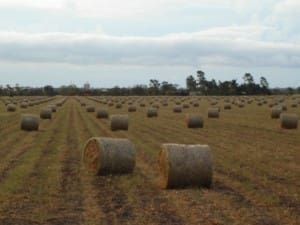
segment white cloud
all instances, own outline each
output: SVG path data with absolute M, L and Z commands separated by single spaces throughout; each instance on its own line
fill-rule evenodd
M 157 37 L 123 37 L 107 35 L 64 33 L 37 33 L 33 34 L 8 32 L 0 32 L 0 60 L 14 62 L 35 62 L 58 63 L 83 64 L 114 64 L 158 66 L 167 65 L 186 65 L 190 66 L 203 65 L 256 66 L 262 67 L 266 66 L 283 67 L 300 67 L 300 45 L 290 43 L 261 41 L 260 38 L 270 28 L 257 26 L 242 27 L 235 26 L 225 28 L 215 29 L 192 33 L 187 33 L 173 34 Z

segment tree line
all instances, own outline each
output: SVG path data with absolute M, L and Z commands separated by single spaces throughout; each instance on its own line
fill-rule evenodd
M 160 82 L 158 79 L 150 79 L 149 84 L 139 84 L 129 87 L 121 87 L 117 86 L 110 88 L 93 88 L 87 89 L 79 87 L 75 85 L 66 85 L 56 88 L 50 85 L 35 88 L 31 87 L 23 87 L 16 85 L 13 87 L 9 85 L 4 86 L 0 86 L 0 96 L 39 96 L 48 95 L 46 96 L 63 95 L 67 96 L 74 95 L 103 95 L 122 96 L 135 95 L 139 96 L 152 95 L 257 95 L 280 94 L 300 94 L 300 87 L 296 88 L 275 88 L 271 89 L 266 78 L 262 76 L 259 80 L 259 83 L 256 83 L 253 77 L 250 73 L 245 73 L 243 77 L 243 83 L 239 84 L 236 79 L 225 81 L 216 81 L 215 79 L 207 80 L 203 71 L 199 70 L 195 75 L 190 75 L 186 77 L 186 88 L 181 87 L 177 84 L 175 84 L 165 81 Z

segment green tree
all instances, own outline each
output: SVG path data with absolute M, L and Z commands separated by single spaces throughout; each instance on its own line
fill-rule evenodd
M 207 93 L 207 82 L 205 77 L 205 73 L 203 71 L 199 70 L 198 72 L 197 70 L 197 75 L 199 88 L 200 92 L 204 95 L 208 94 Z
M 160 82 L 158 80 L 154 79 L 150 79 L 149 88 L 149 90 L 150 94 L 155 95 L 159 94 L 160 84 Z
M 187 77 L 186 80 L 186 88 L 190 91 L 196 91 L 197 87 L 197 82 L 195 78 L 191 75 Z
M 44 88 L 44 93 L 48 96 L 54 96 L 55 94 L 54 88 L 50 85 L 46 85 Z

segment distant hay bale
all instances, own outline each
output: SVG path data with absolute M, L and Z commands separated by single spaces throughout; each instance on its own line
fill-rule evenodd
M 297 115 L 296 114 L 292 114 L 282 113 L 280 116 L 281 124 L 281 128 L 288 129 L 297 129 L 298 125 L 298 121 L 299 119 Z
M 85 102 L 81 102 L 81 106 L 85 107 L 86 105 L 86 103 Z
M 128 112 L 136 112 L 137 108 L 136 110 L 136 106 L 132 105 L 131 104 L 128 108 Z
M 141 102 L 140 105 L 140 107 L 145 107 L 147 105 L 143 102 Z
M 162 188 L 175 188 L 189 186 L 196 186 L 205 187 L 209 188 L 212 183 L 212 177 L 213 173 L 212 168 L 212 161 L 211 152 L 209 146 L 205 145 L 194 145 L 172 144 L 163 144 L 159 156 L 159 165 L 161 178 Z
M 287 111 L 287 105 L 286 104 L 282 104 L 280 105 L 283 111 Z
M 239 109 L 240 108 L 244 108 L 244 103 L 240 102 L 238 104 Z
M 181 106 L 185 109 L 188 108 L 189 108 L 189 104 L 186 103 Z
M 129 120 L 128 115 L 122 115 L 118 114 L 120 115 L 112 115 L 110 121 L 110 126 L 112 131 L 123 130 L 128 130 L 129 122 Z
M 160 107 L 158 103 L 154 103 L 153 105 L 152 103 L 152 107 L 157 109 L 161 108 Z
M 83 159 L 85 167 L 89 173 L 96 175 L 121 174 L 132 173 L 135 167 L 136 161 L 136 152 L 135 147 L 128 139 L 114 138 L 107 138 L 101 137 L 97 138 L 95 137 L 88 140 L 84 148 L 83 153 Z
M 118 108 L 122 108 L 122 104 L 121 103 L 117 103 L 115 106 L 115 108 L 120 109 Z
M 7 111 L 10 112 L 15 112 L 16 110 L 16 105 L 15 104 L 11 104 L 11 103 L 7 105 Z
M 38 130 L 39 126 L 39 119 L 37 115 L 29 114 L 23 114 L 21 117 L 21 130 L 30 131 L 34 131 Z
M 213 108 L 209 108 L 208 111 L 208 118 L 219 118 L 219 109 L 215 107 Z
M 186 117 L 186 124 L 187 128 L 203 128 L 204 121 L 202 116 L 197 114 L 187 114 Z
M 100 119 L 104 118 L 108 118 L 109 116 L 108 110 L 106 109 L 98 109 L 96 113 L 96 117 Z
M 87 105 L 86 107 L 86 111 L 89 112 L 95 112 L 95 107 L 92 105 Z
M 296 101 L 295 101 L 291 103 L 291 107 L 294 108 L 296 108 L 298 104 L 297 103 Z
M 231 108 L 231 104 L 230 103 L 226 103 L 225 105 L 224 103 L 224 110 L 230 110 Z
M 158 115 L 158 110 L 155 108 L 149 108 L 147 111 L 147 117 L 151 118 L 152 117 L 157 117 Z
M 271 117 L 272 119 L 276 119 L 280 118 L 280 113 L 281 115 L 282 111 L 281 107 L 273 107 L 271 110 Z
M 195 107 L 199 107 L 199 103 L 198 102 L 194 102 L 193 105 Z
M 182 111 L 182 107 L 179 105 L 177 105 L 173 107 L 173 112 L 176 113 L 181 113 Z
M 49 108 L 45 108 L 41 110 L 40 113 L 40 118 L 43 119 L 51 119 L 52 117 L 52 110 Z
M 57 110 L 56 106 L 57 108 L 57 106 L 53 104 L 51 105 L 49 105 L 48 108 L 49 108 L 53 111 L 51 112 L 56 112 Z
M 22 102 L 20 105 L 21 108 L 27 108 L 28 107 L 28 103 L 26 102 Z

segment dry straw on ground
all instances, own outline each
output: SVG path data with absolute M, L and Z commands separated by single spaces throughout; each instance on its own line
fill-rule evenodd
M 33 131 L 38 130 L 39 126 L 39 119 L 37 115 L 29 114 L 25 114 L 21 116 L 21 129 L 24 130 L 29 131 Z
M 161 177 L 161 183 L 163 188 L 175 188 L 189 186 L 193 186 L 210 187 L 212 183 L 212 161 L 211 152 L 209 146 L 205 145 L 193 145 L 171 144 L 163 144 L 159 156 L 159 165 Z
M 86 169 L 91 173 L 95 175 L 117 174 L 132 173 L 134 169 L 136 160 L 136 152 L 135 147 L 128 139 L 110 138 L 98 137 L 100 138 L 92 138 L 88 140 L 84 148 L 83 153 L 83 159 Z
M 187 114 L 186 117 L 186 126 L 189 128 L 203 128 L 204 121 L 202 116 L 197 114 Z
M 282 113 L 280 116 L 281 124 L 281 128 L 288 129 L 297 129 L 298 125 L 298 121 L 299 119 L 297 115 L 296 114 L 292 114 Z
M 121 130 L 128 130 L 129 123 L 129 119 L 128 115 L 112 115 L 110 119 L 110 126 L 112 131 Z

